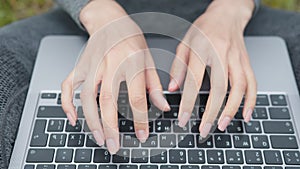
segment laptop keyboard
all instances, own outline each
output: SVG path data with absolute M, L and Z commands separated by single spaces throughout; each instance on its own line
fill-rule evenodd
M 131 112 L 126 94 L 121 93 L 118 102 L 118 111 L 121 148 L 116 155 L 110 155 L 105 146 L 99 147 L 94 141 L 85 121 L 80 103 L 79 94 L 75 94 L 75 103 L 78 113 L 78 120 L 75 127 L 71 126 L 61 107 L 60 93 L 54 92 L 41 92 L 35 119 L 24 165 L 24 169 L 135 169 L 293 169 L 300 168 L 300 156 L 299 145 L 286 95 L 282 94 L 258 94 L 256 106 L 250 123 L 244 123 L 242 116 L 242 105 L 225 132 L 217 130 L 205 141 L 201 140 L 198 129 L 204 112 L 208 94 L 200 93 L 190 121 L 184 128 L 179 128 L 177 119 L 179 104 L 181 98 L 180 94 L 166 94 L 166 98 L 171 106 L 170 112 L 161 112 L 157 108 L 149 106 L 149 127 L 150 135 L 148 140 L 144 143 L 140 143 L 135 135 Z

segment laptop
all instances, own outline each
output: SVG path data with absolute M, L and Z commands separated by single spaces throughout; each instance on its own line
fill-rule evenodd
M 157 114 L 154 109 L 149 109 L 150 136 L 146 143 L 141 144 L 135 137 L 125 91 L 120 93 L 120 98 L 126 98 L 119 102 L 119 120 L 121 149 L 117 154 L 111 156 L 105 147 L 99 147 L 94 141 L 85 123 L 79 96 L 80 88 L 74 96 L 74 102 L 79 113 L 79 120 L 75 127 L 71 126 L 61 108 L 60 93 L 61 83 L 72 69 L 86 42 L 86 37 L 72 36 L 48 36 L 42 40 L 36 61 L 17 137 L 11 158 L 9 169 L 143 169 L 300 169 L 299 135 L 300 131 L 300 100 L 298 91 L 285 41 L 277 37 L 246 37 L 245 42 L 258 83 L 258 91 L 256 107 L 251 122 L 246 124 L 243 120 L 241 114 L 242 106 L 224 133 L 215 129 L 207 140 L 201 141 L 199 137 L 198 128 L 204 108 L 208 93 L 206 84 L 199 93 L 200 102 L 195 105 L 193 115 L 185 128 L 179 128 L 176 123 L 180 98 L 180 92 L 173 93 L 165 92 L 165 95 L 171 106 L 171 112 Z M 172 38 L 148 37 L 147 41 L 152 53 L 158 70 L 170 70 L 176 47 L 178 42 Z M 168 72 L 158 71 L 164 89 L 166 90 L 169 79 Z M 169 51 L 162 53 L 155 53 L 158 51 Z

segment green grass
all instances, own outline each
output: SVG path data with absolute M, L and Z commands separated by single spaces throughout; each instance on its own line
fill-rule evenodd
M 52 0 L 1 0 L 0 5 L 0 27 L 4 25 L 5 25 L 17 20 L 28 17 L 47 11 L 53 4 Z M 300 11 L 300 0 L 262 0 L 263 4 L 266 5 L 276 8 L 287 10 L 296 11 Z

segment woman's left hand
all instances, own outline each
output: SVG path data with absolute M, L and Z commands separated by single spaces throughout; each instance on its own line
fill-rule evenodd
M 206 137 L 209 133 L 217 117 L 222 105 L 227 92 L 228 80 L 229 80 L 231 89 L 229 95 L 226 105 L 218 121 L 218 129 L 224 131 L 235 115 L 240 105 L 245 93 L 245 99 L 243 113 L 244 120 L 249 123 L 256 103 L 256 92 L 257 94 L 256 80 L 250 64 L 249 57 L 246 50 L 243 34 L 244 30 L 252 15 L 254 8 L 254 4 L 253 0 L 245 0 L 241 1 L 231 0 L 214 0 L 205 13 L 196 20 L 187 33 L 184 39 L 177 48 L 176 56 L 171 71 L 171 80 L 169 86 L 169 91 L 175 91 L 184 83 L 184 88 L 180 106 L 179 114 L 178 118 L 180 126 L 185 126 L 189 119 L 193 110 L 196 99 L 201 86 L 206 66 L 211 66 L 211 89 L 205 111 L 203 115 L 199 129 L 201 137 Z

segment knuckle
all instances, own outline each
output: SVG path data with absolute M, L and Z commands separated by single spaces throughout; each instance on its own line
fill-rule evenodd
M 100 94 L 100 98 L 99 96 L 100 102 L 111 102 L 113 100 L 113 96 L 112 92 L 104 91 L 103 90 Z

